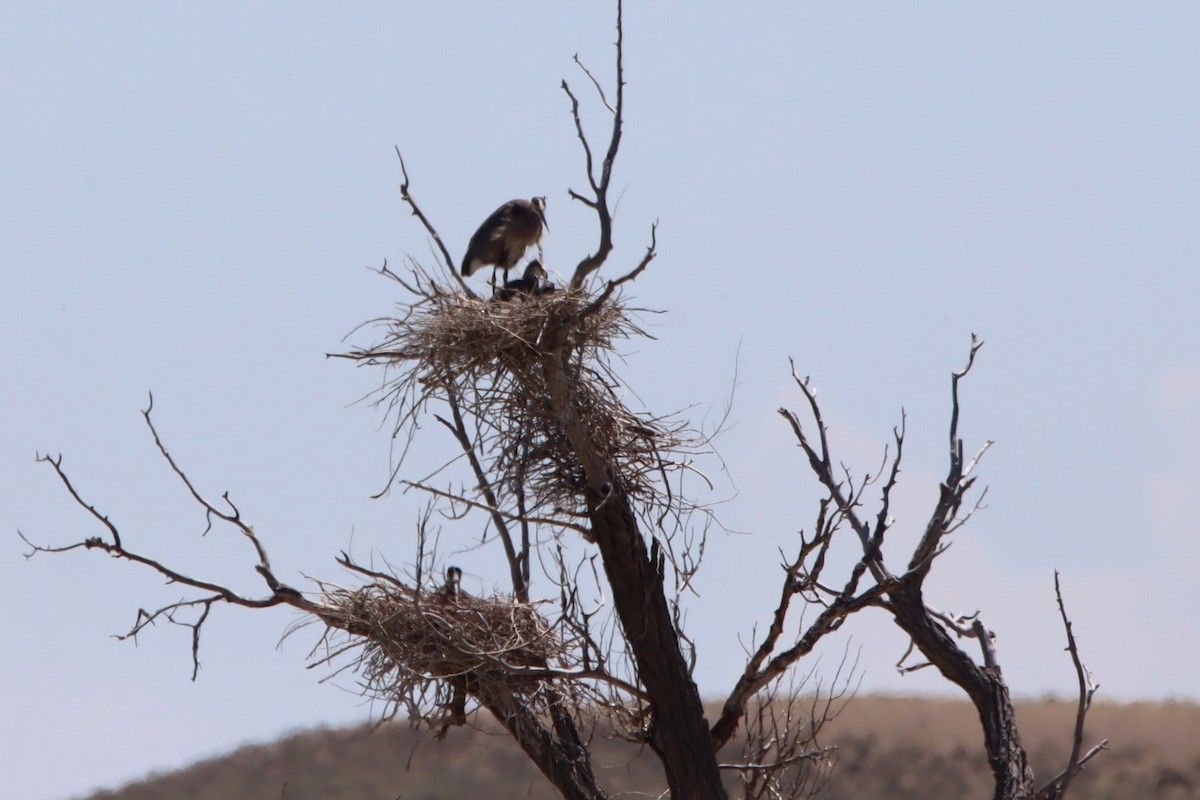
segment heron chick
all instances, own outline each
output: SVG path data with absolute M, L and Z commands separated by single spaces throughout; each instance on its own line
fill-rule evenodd
M 446 581 L 440 592 L 443 598 L 448 599 L 457 600 L 461 595 L 461 587 L 462 569 L 456 566 L 449 566 L 446 570 Z
M 547 274 L 539 259 L 535 259 L 527 265 L 522 278 L 509 281 L 501 288 L 497 289 L 492 300 L 501 301 L 510 301 L 522 296 L 539 296 L 556 291 L 556 287 L 546 282 Z

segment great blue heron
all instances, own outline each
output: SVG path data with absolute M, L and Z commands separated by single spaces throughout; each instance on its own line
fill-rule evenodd
M 556 291 L 556 287 L 546 282 L 547 274 L 540 261 L 535 259 L 527 265 L 522 278 L 509 281 L 495 292 L 493 299 L 499 301 L 509 301 L 521 296 L 538 296 Z
M 462 275 L 469 276 L 483 266 L 490 265 L 503 270 L 507 282 L 508 272 L 521 258 L 529 246 L 539 242 L 544 229 L 548 229 L 545 214 L 545 197 L 535 197 L 529 200 L 519 199 L 505 203 L 489 216 L 471 238 L 462 263 Z
M 462 569 L 456 566 L 449 566 L 446 570 L 446 581 L 439 593 L 446 599 L 457 600 L 461 595 L 461 587 Z

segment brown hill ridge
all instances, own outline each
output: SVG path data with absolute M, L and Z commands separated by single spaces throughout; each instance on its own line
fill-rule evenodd
M 154 776 L 120 789 L 95 793 L 87 800 L 397 800 L 434 800 L 472 797 L 493 800 L 548 800 L 556 795 L 507 736 L 488 730 L 455 729 L 442 743 L 399 723 L 372 731 L 367 727 L 308 731 L 265 745 L 250 746 L 177 772 Z M 823 731 L 821 743 L 838 745 L 837 765 L 821 797 L 831 800 L 958 800 L 990 797 L 989 777 L 980 746 L 981 737 L 973 708 L 964 702 L 923 698 L 858 697 Z M 1200 707 L 1192 703 L 1097 704 L 1089 717 L 1085 746 L 1108 737 L 1111 751 L 1099 755 L 1073 785 L 1072 795 L 1082 800 L 1115 800 L 1200 798 Z M 1038 777 L 1048 779 L 1066 763 L 1075 704 L 1061 701 L 1037 701 L 1017 705 L 1022 732 Z M 598 739 L 593 746 L 606 785 L 618 796 L 625 792 L 648 792 L 655 797 L 665 786 L 652 756 L 624 743 Z

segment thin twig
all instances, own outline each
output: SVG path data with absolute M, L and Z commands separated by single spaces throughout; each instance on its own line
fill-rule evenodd
M 1071 656 L 1078 683 L 1078 701 L 1073 733 L 1072 749 L 1065 770 L 1050 783 L 1046 788 L 1055 787 L 1052 796 L 1056 800 L 1060 800 L 1065 797 L 1074 776 L 1083 769 L 1083 764 L 1107 744 L 1107 740 L 1094 748 L 1081 760 L 1081 755 L 1085 719 L 1098 685 L 1093 685 L 1079 655 L 1072 623 L 1067 614 L 1062 592 L 1059 572 L 1055 569 L 1054 578 L 1056 599 L 1068 641 L 1067 649 Z
M 411 207 L 413 215 L 417 216 L 438 247 L 444 260 L 445 268 L 468 297 L 476 298 L 477 296 L 466 283 L 461 276 L 446 246 L 437 231 L 419 207 L 409 190 L 410 180 L 402 154 L 397 145 L 395 151 L 399 159 L 402 170 L 403 180 L 400 188 L 402 199 Z

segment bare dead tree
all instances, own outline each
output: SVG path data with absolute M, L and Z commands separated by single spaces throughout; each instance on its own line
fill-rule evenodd
M 814 388 L 793 370 L 793 378 L 806 401 L 813 428 L 809 429 L 796 412 L 781 409 L 814 476 L 827 492 L 818 509 L 816 529 L 811 537 L 802 536 L 797 556 L 785 566 L 781 598 L 767 636 L 750 659 L 713 729 L 716 742 L 727 741 L 746 712 L 747 700 L 810 653 L 820 639 L 839 628 L 848 616 L 868 606 L 883 609 L 910 638 L 910 648 L 897 666 L 903 672 L 932 666 L 964 691 L 979 713 L 997 800 L 1051 796 L 1037 790 L 1019 734 L 1008 687 L 1003 679 L 992 633 L 976 614 L 952 615 L 930 607 L 924 600 L 923 585 L 935 562 L 948 546 L 947 538 L 964 525 L 983 500 L 983 491 L 972 504 L 966 501 L 976 481 L 974 470 L 992 442 L 985 442 L 968 461 L 964 454 L 964 444 L 958 433 L 960 380 L 970 372 L 982 342 L 973 337 L 966 367 L 951 375 L 951 410 L 948 471 L 923 534 L 899 573 L 884 562 L 882 546 L 892 523 L 889 504 L 898 479 L 905 438 L 904 421 L 893 431 L 895 450 L 875 477 L 868 474 L 858 480 L 833 457 Z M 826 555 L 839 532 L 847 529 L 858 538 L 862 555 L 842 583 L 825 579 Z M 1084 680 L 1071 629 L 1058 596 L 1081 686 L 1081 701 L 1076 730 L 1076 744 L 1067 771 L 1047 785 L 1064 793 L 1070 776 L 1084 765 L 1077 748 L 1092 690 Z M 779 639 L 794 596 L 823 609 L 791 646 L 781 650 Z M 867 491 L 883 478 L 876 512 L 870 516 L 864 509 Z M 972 638 L 980 645 L 982 664 L 976 663 L 957 641 Z M 926 659 L 916 666 L 905 663 L 914 652 Z M 1089 760 L 1104 745 L 1086 754 Z
M 417 523 L 418 549 L 413 576 L 364 566 L 343 553 L 336 559 L 353 579 L 348 587 L 315 580 L 302 592 L 277 578 L 263 542 L 226 493 L 216 502 L 201 494 L 161 440 L 147 405 L 143 415 L 160 454 L 206 515 L 207 526 L 229 529 L 247 541 L 263 593 L 252 597 L 144 555 L 74 487 L 59 457 L 44 456 L 71 497 L 103 531 L 57 547 L 28 542 L 31 555 L 92 548 L 152 570 L 194 594 L 153 611 L 138 610 L 129 638 L 160 619 L 191 628 L 194 678 L 203 626 L 216 603 L 255 608 L 291 605 L 322 630 L 313 660 L 356 672 L 366 692 L 443 736 L 484 710 L 499 721 L 564 798 L 606 798 L 587 745 L 598 727 L 648 747 L 660 760 L 672 798 L 726 798 L 724 774 L 735 774 L 746 798 L 811 797 L 823 787 L 837 756 L 819 733 L 846 699 L 846 681 L 807 692 L 795 671 L 824 639 L 866 609 L 888 614 L 912 642 L 898 669 L 934 668 L 965 692 L 978 711 L 998 800 L 1062 799 L 1075 775 L 1104 745 L 1082 754 L 1083 723 L 1095 688 L 1083 668 L 1056 578 L 1056 593 L 1081 691 L 1072 752 L 1065 771 L 1037 790 L 1022 744 L 992 634 L 978 614 L 958 615 L 933 608 L 924 600 L 924 582 L 955 533 L 981 505 L 974 472 L 989 443 L 967 458 L 959 432 L 959 382 L 969 374 L 982 343 L 973 339 L 965 368 L 952 374 L 948 469 L 922 535 L 903 564 L 887 563 L 883 554 L 906 439 L 903 415 L 880 471 L 858 478 L 834 456 L 814 388 L 791 369 L 806 412 L 779 409 L 810 472 L 823 491 L 813 527 L 783 559 L 778 602 L 713 724 L 709 723 L 692 673 L 698 656 L 681 621 L 691 580 L 700 566 L 713 511 L 693 499 L 690 480 L 705 480 L 695 464 L 711 443 L 681 419 L 632 409 L 612 359 L 622 341 L 644 335 L 622 293 L 656 256 L 656 228 L 640 260 L 617 279 L 594 281 L 613 250 L 613 214 L 608 195 L 622 134 L 624 102 L 623 22 L 617 1 L 615 87 L 611 101 L 600 80 L 576 58 L 612 123 L 601 159 L 582 122 L 579 96 L 563 81 L 585 162 L 588 191 L 568 194 L 595 213 L 600 236 L 595 251 L 580 259 L 563 289 L 508 302 L 478 297 L 457 274 L 450 251 L 413 195 L 403 157 L 401 196 L 435 245 L 433 271 L 410 258 L 407 271 L 380 270 L 407 294 L 398 315 L 373 321 L 380 335 L 374 343 L 336 355 L 383 374 L 377 404 L 390 415 L 401 444 L 388 485 L 426 495 L 430 505 Z M 451 524 L 480 517 L 506 561 L 511 590 L 478 598 L 428 580 L 427 528 L 433 507 Z M 451 437 L 453 455 L 434 473 L 411 480 L 401 476 L 406 450 L 430 418 Z M 836 573 L 827 557 L 844 539 L 853 543 L 860 555 L 848 571 Z M 734 761 L 717 758 L 740 730 L 743 752 Z M 788 621 L 807 610 L 814 616 L 790 637 Z M 980 664 L 963 647 L 969 639 L 978 644 Z

